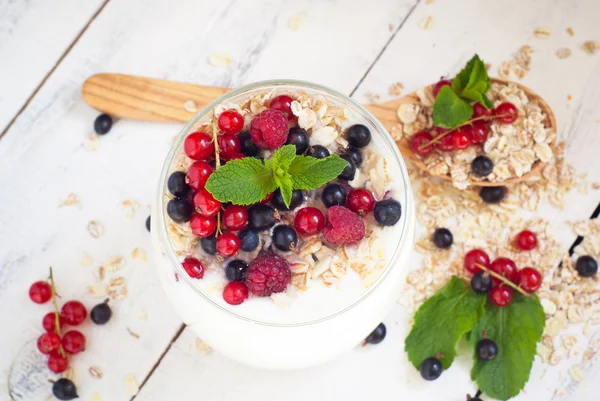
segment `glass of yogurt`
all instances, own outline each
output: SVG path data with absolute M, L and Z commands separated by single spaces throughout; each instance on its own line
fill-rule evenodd
M 185 127 L 174 142 L 161 173 L 151 227 L 158 276 L 170 302 L 185 323 L 203 340 L 219 352 L 241 363 L 267 369 L 296 369 L 323 363 L 358 345 L 383 320 L 399 296 L 407 270 L 406 263 L 412 248 L 415 222 L 413 198 L 405 165 L 393 140 L 383 127 L 367 110 L 345 95 L 313 83 L 286 80 L 255 83 L 229 92 L 200 111 Z M 247 157 L 270 159 L 283 142 L 296 146 L 297 157 L 325 158 L 329 155 L 340 155 L 348 164 L 340 175 L 318 188 L 294 192 L 289 206 L 283 203 L 281 193 L 277 191 L 256 204 L 240 206 L 216 201 L 204 188 L 207 176 L 225 163 Z M 208 147 L 219 145 L 219 164 Z M 284 124 L 285 136 L 276 130 Z

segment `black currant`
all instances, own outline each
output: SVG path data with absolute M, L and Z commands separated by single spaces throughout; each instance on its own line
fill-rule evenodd
M 285 204 L 280 189 L 277 189 L 274 193 L 274 195 L 272 200 L 272 204 L 279 210 L 285 210 L 283 211 L 293 210 L 299 206 L 304 200 L 304 194 L 302 190 L 293 190 L 289 208 Z
M 329 156 L 330 154 L 329 150 L 325 147 L 320 145 L 312 145 L 308 150 L 308 155 L 317 158 L 317 159 L 321 159 Z
M 472 276 L 471 282 L 471 286 L 474 292 L 478 294 L 483 294 L 488 293 L 492 286 L 492 279 L 490 275 L 484 272 L 479 272 Z
M 479 194 L 483 201 L 487 203 L 497 203 L 501 202 L 505 195 L 507 190 L 503 185 L 498 187 L 482 187 Z
M 251 230 L 247 229 L 239 232 L 238 236 L 241 242 L 241 250 L 246 252 L 250 252 L 254 250 L 259 246 L 260 240 L 258 234 Z
M 488 175 L 493 171 L 494 165 L 491 159 L 486 156 L 482 155 L 477 157 L 472 161 L 471 166 L 472 172 L 476 175 L 480 177 L 484 177 Z
M 268 205 L 261 204 L 257 204 L 248 209 L 248 227 L 255 231 L 262 231 L 267 229 L 271 227 L 275 224 L 276 218 L 275 209 Z
M 592 277 L 597 273 L 598 269 L 598 264 L 596 260 L 590 256 L 585 255 L 579 257 L 576 262 L 576 268 L 580 276 L 585 277 Z
M 200 239 L 200 243 L 202 248 L 207 254 L 211 255 L 215 255 L 216 253 L 216 238 L 214 234 L 212 236 Z
M 112 126 L 113 122 L 112 118 L 109 115 L 105 114 L 101 114 L 95 119 L 94 124 L 94 129 L 97 134 L 102 135 L 107 134 L 110 130 Z
M 239 260 L 234 260 L 228 263 L 225 269 L 226 278 L 230 281 L 238 281 L 242 282 L 245 281 L 246 271 L 249 265 L 245 261 L 237 259 Z
M 167 213 L 171 219 L 177 222 L 186 222 L 190 220 L 192 215 L 194 211 L 193 207 L 190 202 L 184 199 L 180 198 L 176 198 L 169 201 L 167 205 Z
M 426 358 L 422 363 L 420 367 L 420 373 L 422 377 L 426 380 L 431 381 L 436 380 L 441 374 L 443 370 L 440 360 L 434 357 Z
M 449 248 L 453 243 L 453 236 L 450 230 L 446 228 L 439 228 L 434 231 L 433 237 L 433 241 L 436 247 L 444 249 Z
M 338 176 L 339 179 L 346 180 L 350 181 L 353 180 L 356 172 L 356 167 L 350 155 L 345 154 L 340 156 L 340 157 L 346 161 L 346 165 L 343 170 Z
M 106 302 L 97 305 L 93 307 L 90 313 L 90 317 L 93 322 L 97 324 L 102 325 L 108 322 L 112 315 L 112 310 Z
M 377 344 L 381 343 L 384 339 L 386 335 L 387 329 L 386 331 L 386 326 L 382 323 L 380 323 L 369 335 L 365 340 L 365 343 L 372 344 Z
M 146 220 L 145 225 L 148 231 L 150 232 L 151 230 L 151 216 L 148 216 Z
M 477 343 L 476 348 L 476 352 L 479 358 L 486 361 L 492 360 L 496 358 L 498 352 L 498 348 L 495 342 L 490 339 L 484 338 Z
M 284 251 L 293 251 L 297 248 L 298 242 L 298 238 L 295 230 L 289 225 L 282 224 L 275 227 L 272 234 L 273 243 L 277 249 Z
M 388 200 L 383 200 L 376 203 L 374 209 L 374 216 L 376 220 L 380 225 L 385 226 L 392 226 L 396 224 L 400 219 L 401 215 L 401 205 L 398 201 L 391 199 L 386 199 Z
M 240 152 L 247 156 L 258 156 L 260 153 L 260 149 L 251 139 L 249 132 L 241 132 L 238 136 L 240 143 Z
M 356 124 L 350 127 L 349 127 L 346 133 L 346 138 L 351 146 L 358 148 L 362 148 L 366 146 L 370 143 L 371 139 L 371 135 L 370 130 L 365 126 L 360 124 Z
M 303 128 L 297 127 L 292 127 L 289 131 L 287 139 L 286 144 L 292 144 L 296 146 L 296 155 L 304 154 L 309 146 L 309 141 L 307 133 Z
M 328 184 L 325 188 L 322 194 L 322 200 L 327 208 L 334 206 L 344 205 L 346 200 L 346 193 L 342 186 L 335 184 Z
M 363 159 L 362 158 L 362 154 L 360 149 L 359 148 L 349 147 L 345 152 L 345 154 L 349 156 L 352 160 L 354 163 L 355 167 L 360 167 L 362 164 Z
M 189 193 L 191 189 L 186 180 L 186 172 L 176 171 L 169 176 L 167 184 L 168 189 L 170 193 L 177 197 L 183 197 Z
M 52 392 L 55 397 L 60 400 L 72 400 L 78 397 L 77 390 L 75 385 L 70 379 L 62 378 L 53 383 Z

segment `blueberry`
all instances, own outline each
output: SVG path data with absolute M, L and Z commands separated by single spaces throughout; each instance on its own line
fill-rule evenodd
M 254 251 L 259 245 L 260 241 L 258 234 L 251 230 L 247 229 L 239 232 L 238 236 L 241 242 L 241 247 L 239 248 L 243 251 L 248 252 Z
M 354 163 L 355 167 L 360 167 L 363 161 L 362 156 L 360 149 L 351 147 L 346 150 L 345 154 L 349 156 Z
M 110 130 L 112 126 L 113 122 L 112 118 L 109 115 L 105 114 L 101 114 L 95 119 L 94 124 L 94 129 L 97 134 L 102 135 L 107 134 Z
M 148 216 L 146 220 L 145 225 L 148 231 L 150 232 L 151 230 L 151 216 Z
M 484 338 L 477 343 L 476 348 L 476 352 L 480 359 L 487 361 L 492 360 L 496 358 L 498 352 L 498 348 L 495 342 L 490 339 Z
M 365 343 L 373 344 L 377 344 L 381 343 L 384 339 L 386 335 L 387 329 L 386 331 L 386 326 L 382 323 L 381 323 L 375 328 L 377 329 L 373 330 L 365 340 Z
M 258 231 L 262 231 L 268 229 L 274 225 L 276 220 L 275 215 L 275 209 L 270 206 L 261 204 L 257 204 L 248 209 L 248 227 L 253 230 Z
M 318 159 L 321 159 L 329 156 L 330 154 L 329 150 L 325 147 L 320 145 L 314 145 L 309 148 L 309 149 L 307 154 Z
M 484 272 L 479 272 L 472 276 L 471 282 L 471 286 L 474 292 L 478 294 L 483 294 L 488 293 L 492 286 L 492 279 L 490 275 Z
M 272 202 L 276 209 L 281 210 L 287 211 L 289 210 L 293 210 L 299 206 L 304 200 L 304 194 L 302 190 L 293 190 L 289 208 L 285 204 L 283 198 L 281 194 L 280 189 L 277 189 L 274 194 Z
M 505 195 L 506 191 L 506 187 L 502 186 L 497 187 L 482 187 L 480 191 L 480 196 L 484 202 L 489 203 L 497 203 L 501 202 Z
M 344 205 L 346 200 L 346 193 L 342 186 L 335 184 L 328 184 L 325 188 L 322 194 L 322 200 L 327 208 L 334 206 Z
M 396 224 L 400 219 L 401 215 L 401 205 L 398 201 L 391 199 L 386 199 L 388 200 L 383 200 L 376 203 L 374 209 L 374 216 L 376 220 L 380 225 L 385 226 L 392 226 Z
M 298 238 L 296 232 L 293 228 L 288 225 L 283 224 L 276 226 L 273 230 L 272 235 L 273 243 L 278 250 L 285 251 L 291 251 L 295 250 L 298 244 Z
M 423 379 L 430 381 L 436 380 L 441 374 L 443 370 L 441 363 L 438 358 L 433 357 L 425 359 L 422 363 L 420 367 L 420 373 Z
M 102 303 L 93 307 L 90 313 L 90 317 L 93 322 L 99 325 L 103 325 L 109 321 L 112 315 L 112 311 L 107 303 Z
M 598 265 L 596 260 L 590 256 L 585 255 L 579 257 L 576 262 L 576 268 L 580 276 L 585 277 L 592 277 L 597 273 L 598 269 Z
M 309 142 L 308 136 L 306 130 L 299 127 L 292 127 L 289 131 L 287 139 L 286 144 L 292 144 L 296 146 L 296 155 L 304 154 L 308 148 Z
M 449 248 L 453 243 L 453 236 L 449 229 L 445 228 L 439 228 L 434 231 L 433 237 L 433 241 L 436 247 L 444 249 Z
M 343 170 L 338 176 L 339 179 L 346 180 L 350 181 L 353 180 L 356 172 L 356 167 L 350 155 L 345 154 L 340 156 L 341 158 L 345 160 L 347 164 Z
M 356 124 L 348 128 L 346 134 L 346 138 L 351 146 L 358 148 L 362 148 L 366 146 L 370 143 L 371 139 L 371 134 L 369 129 L 365 126 L 360 124 Z
M 240 150 L 244 155 L 249 156 L 256 156 L 260 154 L 260 149 L 251 139 L 249 132 L 243 132 L 238 135 L 238 137 L 241 146 Z
M 77 390 L 75 385 L 70 379 L 62 378 L 53 383 L 52 392 L 55 397 L 60 400 L 70 400 L 78 398 Z
M 241 281 L 241 282 L 245 281 L 246 271 L 249 265 L 245 261 L 237 259 L 239 260 L 234 260 L 228 263 L 225 269 L 226 278 L 230 281 Z
M 204 238 L 201 238 L 200 241 L 201 246 L 205 253 L 209 255 L 215 255 L 216 253 L 216 238 L 214 234 L 212 236 Z
M 184 199 L 180 198 L 176 198 L 169 201 L 167 205 L 167 213 L 171 219 L 177 222 L 186 222 L 190 220 L 194 210 L 190 202 Z
M 492 161 L 489 157 L 481 155 L 472 160 L 471 166 L 472 172 L 476 175 L 480 177 L 484 177 L 488 175 L 493 171 L 494 165 Z
M 186 173 L 184 172 L 178 171 L 171 174 L 168 179 L 167 186 L 170 193 L 177 197 L 183 197 L 189 193 L 191 189 L 189 185 L 187 184 L 186 179 Z

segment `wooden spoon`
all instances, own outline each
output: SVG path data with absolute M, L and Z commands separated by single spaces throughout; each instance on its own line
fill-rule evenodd
M 105 73 L 94 75 L 86 80 L 82 88 L 82 94 L 85 101 L 91 106 L 114 117 L 148 121 L 167 122 L 187 122 L 201 109 L 216 98 L 228 92 L 229 88 L 210 87 L 122 74 Z M 419 100 L 415 92 L 402 97 L 378 104 L 364 105 L 388 130 L 399 123 L 397 111 L 400 104 L 418 104 Z M 528 88 L 518 83 L 511 82 L 521 88 L 527 95 L 530 100 L 536 100 L 546 115 L 545 125 L 556 133 L 556 120 L 551 108 L 541 97 Z M 502 182 L 476 181 L 469 182 L 475 186 L 494 186 L 518 183 L 540 172 L 546 163 L 538 161 L 530 172 L 520 177 L 513 177 Z M 407 140 L 403 138 L 396 143 L 402 155 L 423 170 L 428 171 L 427 166 L 412 151 Z M 510 81 L 493 78 L 493 82 L 506 84 Z M 449 175 L 440 178 L 451 180 Z M 555 139 L 550 146 L 554 147 Z

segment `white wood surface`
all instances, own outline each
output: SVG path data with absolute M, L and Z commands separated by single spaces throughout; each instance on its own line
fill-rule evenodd
M 38 307 L 27 300 L 29 283 L 45 277 L 49 264 L 55 268 L 60 293 L 66 300 L 75 296 L 91 307 L 97 300 L 86 295 L 86 285 L 94 283 L 92 269 L 116 254 L 128 258 L 124 269 L 113 274 L 127 277 L 129 296 L 114 303 L 115 317 L 106 327 L 83 327 L 90 343 L 86 352 L 73 359 L 82 400 L 130 400 L 124 386 L 125 377 L 133 375 L 141 384 L 181 326 L 161 292 L 150 263 L 128 257 L 134 247 L 144 248 L 151 259 L 149 236 L 144 227 L 163 157 L 180 126 L 119 121 L 94 152 L 82 147 L 96 114 L 82 102 L 79 92 L 82 81 L 92 73 L 112 71 L 215 85 L 234 86 L 266 78 L 298 78 L 320 82 L 366 101 L 368 92 L 386 97 L 388 84 L 400 80 L 408 92 L 456 70 L 476 51 L 491 65 L 493 70 L 526 42 L 534 47 L 532 70 L 524 82 L 543 96 L 555 110 L 563 139 L 567 140 L 569 161 L 596 181 L 600 179 L 599 138 L 600 102 L 600 54 L 588 55 L 579 48 L 584 40 L 600 39 L 594 15 L 600 15 L 600 4 L 595 0 L 573 2 L 544 0 L 521 1 L 439 0 L 433 4 L 415 0 L 349 1 L 206 1 L 110 0 L 0 141 L 0 240 L 0 320 L 11 323 L 3 331 L 0 349 L 0 388 L 5 389 L 8 371 L 23 344 L 41 333 L 40 321 L 50 306 Z M 468 377 L 469 355 L 434 383 L 424 383 L 406 361 L 402 350 L 408 316 L 399 305 L 386 320 L 389 336 L 381 345 L 358 349 L 324 366 L 301 372 L 267 372 L 246 368 L 216 354 L 202 355 L 195 347 L 193 333 L 184 329 L 137 396 L 137 400 L 228 400 L 238 396 L 257 401 L 272 392 L 284 400 L 395 399 L 459 400 L 476 390 Z M 14 10 L 14 3 L 0 2 L 0 78 L 0 130 L 12 118 L 87 20 L 101 2 L 56 1 L 19 3 L 19 15 L 28 15 L 13 22 L 3 10 Z M 597 192 L 586 196 L 573 191 L 563 212 L 545 206 L 538 214 L 549 219 L 567 249 L 574 239 L 564 221 L 589 217 L 600 200 Z M 569 377 L 536 364 L 528 390 L 519 400 L 550 399 L 558 382 Z M 27 50 L 40 39 L 26 28 L 40 15 L 55 27 L 50 32 L 61 35 L 44 45 L 42 61 L 33 72 L 23 67 L 31 56 Z M 590 372 L 573 401 L 596 399 L 594 375 Z M 207 59 L 215 52 L 227 52 L 234 61 L 226 66 L 212 66 Z M 106 233 L 96 240 L 87 233 L 86 224 L 92 219 L 102 222 Z M 120 202 L 130 199 L 141 204 L 133 219 L 127 220 Z M 70 191 L 81 197 L 81 207 L 56 207 Z M 553 32 L 547 41 L 533 38 L 536 26 L 549 26 Z M 77 260 L 83 251 L 95 258 L 92 266 L 80 267 Z M 570 47 L 572 58 L 559 61 L 554 52 L 560 47 Z M 101 380 L 92 379 L 87 370 L 95 364 L 105 373 Z M 422 30 L 418 24 L 427 16 L 435 17 L 432 30 Z M 289 20 L 305 20 L 293 31 Z M 127 333 L 127 327 L 141 336 L 138 340 Z M 571 38 L 564 30 L 570 26 L 576 34 Z M 4 390 L 0 390 L 0 400 L 8 399 Z M 15 60 L 5 64 L 5 53 Z M 5 25 L 14 34 L 5 36 Z

